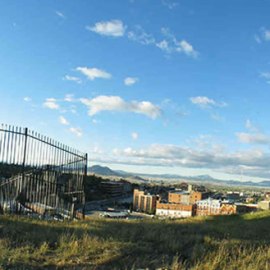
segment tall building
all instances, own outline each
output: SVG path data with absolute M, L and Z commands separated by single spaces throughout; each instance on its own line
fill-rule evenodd
M 158 201 L 158 196 L 156 195 L 151 195 L 151 194 L 144 191 L 141 191 L 137 189 L 134 189 L 133 198 L 133 209 L 136 211 L 140 211 L 145 212 L 151 214 L 155 213 L 157 201 Z

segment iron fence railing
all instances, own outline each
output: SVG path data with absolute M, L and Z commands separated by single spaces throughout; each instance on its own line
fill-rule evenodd
M 16 127 L 2 124 L 0 127 L 0 211 L 7 210 L 13 212 L 19 212 L 26 209 L 44 214 L 48 212 L 64 212 L 73 215 L 76 207 L 84 205 L 85 198 L 84 193 L 84 182 L 87 172 L 87 154 L 84 154 L 74 149 L 31 130 L 27 128 Z

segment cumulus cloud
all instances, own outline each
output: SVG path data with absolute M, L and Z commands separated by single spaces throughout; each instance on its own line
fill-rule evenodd
M 241 143 L 252 144 L 269 144 L 270 142 L 270 136 L 264 135 L 266 134 L 258 133 L 253 133 L 255 134 L 250 133 L 240 132 L 241 133 L 236 133 L 236 135 L 238 139 Z
M 185 40 L 181 40 L 183 41 L 180 41 L 177 48 L 176 49 L 177 51 L 182 52 L 189 56 L 196 57 L 197 57 L 198 53 L 198 52 L 194 50 L 193 46 Z
M 248 131 L 249 132 L 239 132 L 235 134 L 238 139 L 239 142 L 246 144 L 250 144 L 269 145 L 270 143 L 270 135 L 265 134 L 258 129 L 249 119 L 247 119 L 245 125 L 245 126 Z
M 69 129 L 71 133 L 75 134 L 77 137 L 81 137 L 83 134 L 81 129 L 80 128 L 70 127 Z
M 60 116 L 59 118 L 59 122 L 63 125 L 69 125 L 69 123 L 68 121 L 64 116 Z
M 130 165 L 151 166 L 172 167 L 195 168 L 211 169 L 217 171 L 229 174 L 241 174 L 242 171 L 246 176 L 266 177 L 270 177 L 269 162 L 270 164 L 270 154 L 257 149 L 252 149 L 247 151 L 225 152 L 225 150 L 208 149 L 200 150 L 188 147 L 184 147 L 175 145 L 160 145 L 156 144 L 142 149 L 136 149 L 129 147 L 122 149 L 113 149 L 113 159 L 109 162 Z
M 134 101 L 128 102 L 122 99 L 121 97 L 117 96 L 97 96 L 96 98 L 90 99 L 84 98 L 80 99 L 81 102 L 88 107 L 89 111 L 89 115 L 92 116 L 100 112 L 105 111 L 131 112 L 145 115 L 153 119 L 157 118 L 161 113 L 161 111 L 159 107 L 155 105 L 148 101 L 140 101 L 142 102 Z
M 80 84 L 82 82 L 80 78 L 73 76 L 65 75 L 64 80 L 72 81 Z
M 205 96 L 197 96 L 195 97 L 191 97 L 190 100 L 193 104 L 197 105 L 202 108 L 209 108 L 214 106 L 217 107 L 224 107 L 228 105 L 224 102 L 218 102 Z
M 133 140 L 137 140 L 139 136 L 140 135 L 136 132 L 132 132 L 131 135 L 131 136 Z
M 110 79 L 112 77 L 111 74 L 103 70 L 96 68 L 80 67 L 78 67 L 75 69 L 85 75 L 88 79 L 93 80 L 97 79 L 95 78 Z
M 47 98 L 43 104 L 43 106 L 50 109 L 55 109 L 53 110 L 59 109 L 59 104 L 58 104 L 56 99 L 52 98 Z
M 187 41 L 183 39 L 182 40 L 178 40 L 172 32 L 167 28 L 161 28 L 161 33 L 163 37 L 163 39 L 159 41 L 158 38 L 154 37 L 153 35 L 148 33 L 140 26 L 136 26 L 133 30 L 129 31 L 127 35 L 129 39 L 137 42 L 143 45 L 153 45 L 157 47 L 167 54 L 172 53 L 183 53 L 194 58 L 198 57 L 198 53 L 194 48 L 192 44 L 191 44 Z
M 152 34 L 144 30 L 142 26 L 138 25 L 129 29 L 129 31 L 125 31 L 127 27 L 119 20 L 113 20 L 111 21 L 106 21 L 98 22 L 93 26 L 86 26 L 87 29 L 101 35 L 108 36 L 119 37 L 126 36 L 130 40 L 137 42 L 143 45 L 150 45 L 155 46 L 160 49 L 166 53 L 183 53 L 191 57 L 196 58 L 199 54 L 194 48 L 191 43 L 184 39 L 177 39 L 174 34 L 172 34 L 168 28 L 162 28 L 161 31 L 162 39 L 156 37 Z M 175 7 L 178 4 L 169 0 L 162 0 L 163 4 L 171 9 Z
M 124 79 L 124 83 L 126 86 L 130 86 L 136 83 L 137 81 L 138 83 L 138 78 L 132 77 L 128 77 Z
M 125 31 L 125 27 L 126 28 L 121 20 L 113 20 L 109 21 L 103 21 L 95 23 L 95 25 L 93 26 L 87 26 L 86 29 L 101 35 L 108 36 L 119 37 L 124 36 Z
M 194 58 L 198 57 L 198 53 L 191 44 L 187 41 L 183 39 L 182 40 L 178 40 L 174 34 L 170 31 L 170 29 L 163 27 L 161 30 L 162 35 L 166 38 L 160 42 L 156 43 L 156 46 L 167 53 L 177 52 L 179 53 L 183 53 Z

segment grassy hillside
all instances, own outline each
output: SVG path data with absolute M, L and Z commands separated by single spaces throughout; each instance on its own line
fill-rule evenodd
M 49 222 L 16 217 L 0 216 L 0 269 L 137 269 L 141 268 L 156 269 L 241 269 L 270 269 L 270 212 L 260 212 L 241 216 L 231 216 L 200 218 L 173 221 L 147 220 L 140 221 L 95 219 L 87 222 L 73 222 L 69 223 Z

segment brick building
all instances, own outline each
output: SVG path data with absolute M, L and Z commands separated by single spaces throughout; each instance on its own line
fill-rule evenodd
M 144 191 L 141 191 L 137 189 L 134 189 L 133 196 L 133 209 L 136 211 L 140 211 L 152 214 L 155 213 L 157 201 L 158 201 L 158 196 L 156 195 L 152 195 Z
M 189 189 L 189 191 L 173 191 L 169 192 L 168 197 L 168 202 L 171 203 L 192 204 L 194 204 L 198 201 L 208 198 L 209 194 L 210 193 L 204 192 L 194 191 Z
M 156 209 L 156 215 L 161 216 L 171 217 L 182 218 L 190 217 L 194 215 L 195 213 L 195 205 L 191 205 L 191 204 L 188 205 L 176 203 L 163 203 L 157 202 Z

